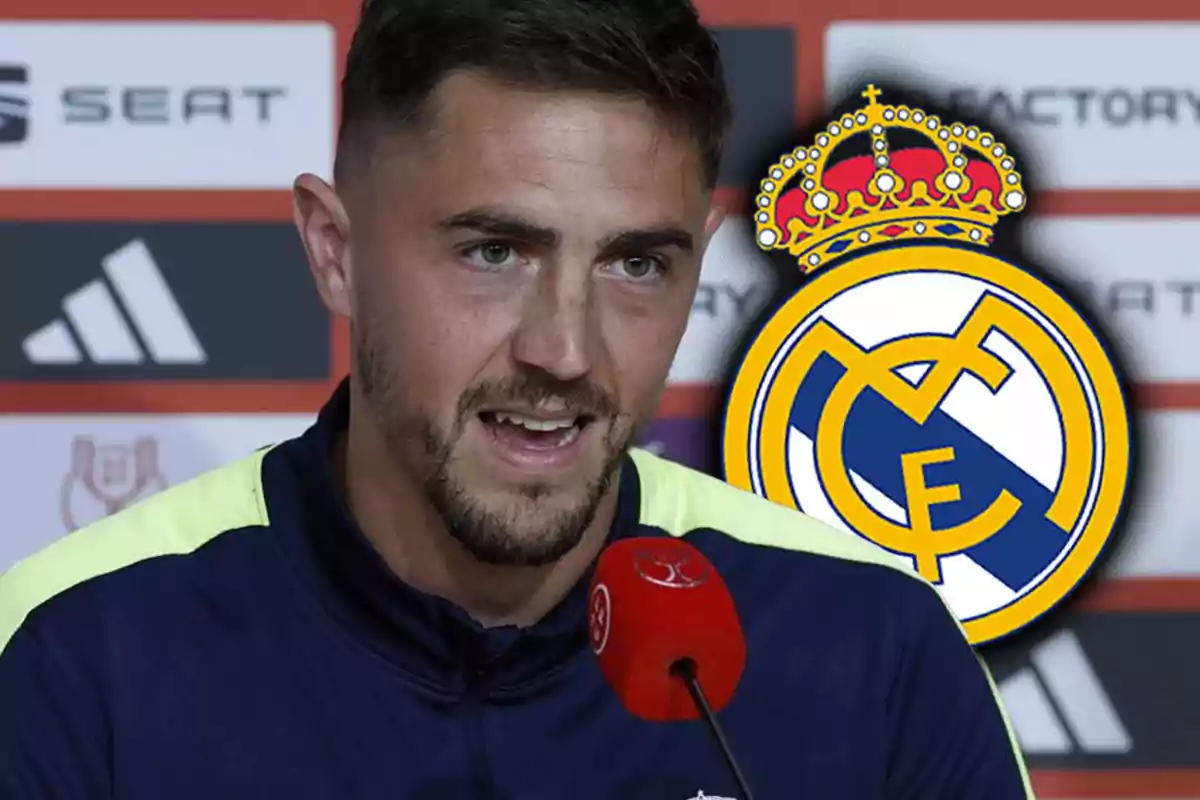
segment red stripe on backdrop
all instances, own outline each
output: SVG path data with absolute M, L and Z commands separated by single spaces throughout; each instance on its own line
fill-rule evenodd
M 1093 580 L 1080 589 L 1077 595 L 1069 601 L 1071 612 L 1200 612 L 1200 579 L 1190 578 L 1123 578 L 1115 579 Z
M 1134 389 L 1134 399 L 1137 406 L 1144 409 L 1155 410 L 1182 410 L 1192 408 L 1200 408 L 1200 383 L 1190 382 L 1181 383 L 1145 384 Z
M 1056 798 L 1127 798 L 1131 800 L 1145 798 L 1174 798 L 1181 800 L 1200 798 L 1200 770 L 1132 770 L 1051 771 L 1032 771 L 1031 778 L 1036 795 L 1041 800 Z
M 724 412 L 725 397 L 723 389 L 709 384 L 676 384 L 668 387 L 661 399 L 658 413 L 660 417 L 675 418 L 707 418 Z
M 291 196 L 289 191 L 155 190 L 118 191 L 106 190 L 0 190 L 0 219 L 36 221 L 42 220 L 137 221 L 287 221 L 292 219 Z M 1035 198 L 1037 214 L 1043 216 L 1200 216 L 1200 191 L 1055 191 L 1042 193 Z M 715 192 L 714 200 L 730 214 L 749 213 L 750 194 L 740 188 L 722 187 Z
M 694 0 L 706 22 L 718 25 L 763 25 L 778 24 L 780 20 L 792 20 L 798 23 L 824 23 L 831 15 L 841 19 L 1005 21 L 1009 20 L 1072 21 L 1100 19 L 1118 21 L 1200 19 L 1200 9 L 1193 0 L 1142 0 L 1135 4 L 1108 4 L 1100 12 L 1096 4 L 1079 0 L 1007 0 L 1003 3 L 966 4 L 958 0 L 856 0 L 852 3 L 797 3 L 793 0 L 755 0 L 751 2 L 734 2 L 730 0 Z
M 103 414 L 244 413 L 294 413 L 317 412 L 328 398 L 333 385 L 328 381 L 216 383 L 159 381 L 123 382 L 79 382 L 0 383 L 0 414 L 38 414 L 47 413 Z
M 130 19 L 147 20 L 326 20 L 349 32 L 357 18 L 358 0 L 173 0 L 167 4 L 159 0 L 105 0 L 101 3 L 94 0 L 42 0 L 34 4 L 27 0 L 0 0 L 0 16 L 10 19 L 37 20 L 71 19 L 88 20 Z
M 47 190 L 0 190 L 0 219 L 22 221 L 52 221 L 56 220 L 142 222 L 175 221 L 230 221 L 243 222 L 288 221 L 292 219 L 291 193 L 286 191 L 234 191 L 198 190 L 184 191 L 140 190 L 122 191 L 88 190 L 57 191 Z

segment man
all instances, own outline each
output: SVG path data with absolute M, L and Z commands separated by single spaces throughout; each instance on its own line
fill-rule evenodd
M 710 202 L 728 113 L 716 47 L 686 0 L 373 0 L 366 4 L 347 65 L 336 189 L 307 174 L 295 183 L 295 216 L 322 299 L 353 326 L 353 371 L 308 433 L 178 487 L 67 538 L 12 570 L 0 584 L 0 794 L 7 799 L 509 798 L 513 799 L 742 797 L 704 726 L 643 723 L 629 715 L 605 683 L 587 646 L 586 597 L 590 567 L 607 542 L 630 536 L 683 536 L 716 563 L 737 601 L 751 653 L 738 694 L 721 719 L 758 798 L 1008 800 L 1032 795 L 987 675 L 934 590 L 855 538 L 628 446 L 639 426 L 653 416 L 692 304 L 702 253 L 722 216 Z

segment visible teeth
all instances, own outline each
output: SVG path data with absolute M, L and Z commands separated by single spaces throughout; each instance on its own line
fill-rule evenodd
M 576 423 L 576 418 L 553 420 L 541 420 L 522 415 L 505 412 L 497 412 L 495 416 L 498 422 L 506 422 L 524 427 L 531 430 L 542 432 L 547 432 L 574 427 Z

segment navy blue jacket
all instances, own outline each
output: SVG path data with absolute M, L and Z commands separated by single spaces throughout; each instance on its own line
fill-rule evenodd
M 305 799 L 685 800 L 740 797 L 708 730 L 700 723 L 653 724 L 629 716 L 604 681 L 587 645 L 586 596 L 590 575 L 539 625 L 529 629 L 483 629 L 453 605 L 397 581 L 357 529 L 344 505 L 330 468 L 330 449 L 348 414 L 344 386 L 309 433 L 183 484 L 62 540 L 0 577 L 0 796 L 6 800 L 298 800 Z M 1025 770 L 988 675 L 935 590 L 869 544 L 698 473 L 635 450 L 623 466 L 614 538 L 640 535 L 683 536 L 715 562 L 734 595 L 748 640 L 749 659 L 737 696 L 720 716 L 758 800 L 1021 800 L 1032 797 Z

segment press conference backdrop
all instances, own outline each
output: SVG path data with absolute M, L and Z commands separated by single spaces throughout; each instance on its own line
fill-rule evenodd
M 3 0 L 0 4 L 0 523 L 0 570 L 59 536 L 258 447 L 301 432 L 347 365 L 346 329 L 322 313 L 289 220 L 288 186 L 298 171 L 331 172 L 340 64 L 356 16 L 357 0 Z M 986 651 L 1042 798 L 1200 798 L 1200 259 L 1200 7 L 1191 0 L 1143 0 L 1117 8 L 1076 0 L 1018 0 L 972 5 L 944 0 L 712 0 L 699 6 L 719 32 L 737 113 L 719 197 L 735 215 L 721 227 L 703 264 L 702 283 L 659 417 L 644 444 L 682 462 L 717 471 L 716 426 L 727 357 L 778 281 L 744 230 L 745 188 L 794 131 L 870 69 L 925 87 L 938 101 L 997 121 L 1030 159 L 1040 193 L 1027 248 L 1090 303 L 1129 360 L 1142 435 L 1140 486 L 1125 539 L 1095 582 L 1033 634 Z

